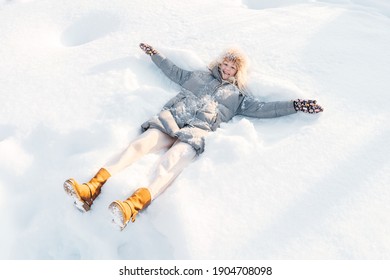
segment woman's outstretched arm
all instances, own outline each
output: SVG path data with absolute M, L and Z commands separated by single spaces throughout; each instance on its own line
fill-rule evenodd
M 319 113 L 323 111 L 323 108 L 317 104 L 316 100 L 304 100 L 300 99 L 288 101 L 264 102 L 261 101 L 252 96 L 246 95 L 237 111 L 237 114 L 251 117 L 260 118 L 273 118 L 288 115 L 295 113 L 299 111 L 307 113 Z
M 192 72 L 192 71 L 185 70 L 175 65 L 172 61 L 168 59 L 151 46 L 147 44 L 141 42 L 140 47 L 146 54 L 151 56 L 152 61 L 161 69 L 166 76 L 174 82 L 180 85 L 184 85 L 183 84 L 190 76 Z

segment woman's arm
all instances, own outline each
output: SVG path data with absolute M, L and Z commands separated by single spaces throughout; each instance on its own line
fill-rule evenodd
M 318 105 L 316 100 L 309 100 L 299 99 L 288 101 L 267 102 L 263 102 L 250 95 L 245 95 L 243 100 L 240 105 L 237 111 L 237 114 L 251 117 L 260 118 L 273 118 L 287 115 L 299 112 L 298 111 L 306 113 L 313 114 L 323 112 L 323 108 L 319 105 Z
M 259 100 L 252 96 L 248 96 L 246 95 L 240 105 L 237 111 L 237 114 L 240 115 L 258 118 L 273 118 L 292 114 L 297 112 L 294 107 L 294 102 L 292 101 L 263 102 Z
M 161 54 L 155 49 L 149 45 L 142 43 L 141 42 L 140 47 L 146 54 L 151 56 L 152 61 L 161 69 L 166 76 L 174 82 L 180 85 L 184 85 L 183 84 L 190 76 L 192 72 L 193 71 L 188 71 L 181 68 L 177 66 L 170 60 Z

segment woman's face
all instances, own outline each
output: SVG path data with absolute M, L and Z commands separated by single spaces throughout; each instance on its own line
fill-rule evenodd
M 235 76 L 238 70 L 236 64 L 232 61 L 228 60 L 224 60 L 220 66 L 220 69 L 222 77 L 223 80 L 227 80 L 230 78 Z

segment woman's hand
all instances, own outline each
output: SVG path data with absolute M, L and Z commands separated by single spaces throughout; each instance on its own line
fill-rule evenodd
M 158 54 L 158 51 L 153 48 L 153 47 L 149 45 L 144 43 L 140 43 L 140 47 L 146 54 L 151 56 L 155 54 Z
M 319 105 L 318 105 L 316 100 L 311 100 L 297 99 L 293 101 L 294 103 L 294 107 L 296 111 L 301 111 L 305 113 L 314 114 L 318 113 L 323 112 L 323 108 Z

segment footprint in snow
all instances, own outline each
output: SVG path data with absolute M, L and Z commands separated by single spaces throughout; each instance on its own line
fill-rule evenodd
M 113 32 L 117 31 L 120 23 L 119 19 L 115 15 L 104 12 L 95 12 L 84 16 L 79 19 L 70 25 L 63 33 L 61 39 L 63 45 L 71 47 L 75 46 L 79 46 L 93 41 L 101 38 Z

